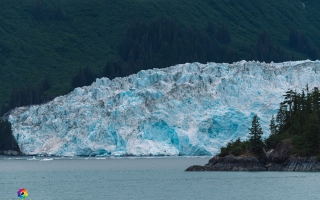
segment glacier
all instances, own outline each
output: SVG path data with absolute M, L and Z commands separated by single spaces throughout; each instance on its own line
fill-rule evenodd
M 282 95 L 289 89 L 299 92 L 307 85 L 312 88 L 320 85 L 320 61 L 305 60 L 280 63 L 263 63 L 252 61 L 242 61 L 231 64 L 223 63 L 189 63 L 176 65 L 168 68 L 147 70 L 127 77 L 113 79 L 103 78 L 98 79 L 89 86 L 74 89 L 71 93 L 56 98 L 48 103 L 17 108 L 11 111 L 8 119 L 12 125 L 12 131 L 23 153 L 29 155 L 37 154 L 63 156 L 116 156 L 120 155 L 145 156 L 172 156 L 183 155 L 187 156 L 212 155 L 219 153 L 220 147 L 237 138 L 246 139 L 253 115 L 258 114 L 264 133 L 264 137 L 268 136 L 270 132 L 268 128 L 271 116 L 276 114 L 280 102 L 284 100 Z

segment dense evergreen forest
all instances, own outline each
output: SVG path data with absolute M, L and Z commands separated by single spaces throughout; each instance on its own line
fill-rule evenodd
M 1 155 L 1 151 L 5 151 L 12 150 L 19 152 L 20 152 L 19 146 L 18 145 L 12 134 L 11 125 L 8 121 L 4 121 L 0 120 L 0 153 Z
M 27 106 L 29 105 L 40 104 L 53 99 L 50 95 L 46 93 L 51 87 L 50 83 L 47 77 L 40 84 L 36 85 L 30 85 L 27 87 L 14 88 L 11 92 L 10 96 L 10 100 L 8 104 L 3 104 L 1 110 L 2 111 L 2 115 L 9 111 L 10 110 L 16 107 Z
M 294 149 L 294 153 L 296 153 L 303 156 L 320 155 L 320 92 L 317 87 L 309 91 L 308 85 L 300 94 L 296 92 L 291 90 L 286 93 L 284 101 L 280 105 L 278 113 L 275 119 L 271 120 L 270 127 L 272 133 L 270 137 L 266 140 L 266 144 L 269 149 L 273 148 L 282 140 L 286 138 L 291 138 Z
M 270 129 L 271 133 L 270 136 L 263 141 L 260 136 L 263 134 L 256 115 L 252 122 L 252 128 L 249 129 L 251 135 L 249 141 L 242 141 L 239 139 L 228 143 L 226 147 L 221 148 L 220 156 L 224 156 L 230 154 L 238 155 L 250 153 L 261 156 L 265 153 L 262 150 L 268 151 L 270 149 L 274 149 L 283 139 L 290 139 L 293 146 L 293 154 L 301 156 L 318 156 L 320 159 L 320 90 L 316 87 L 310 91 L 307 85 L 306 88 L 300 93 L 290 90 L 284 95 L 284 101 L 280 103 L 279 109 L 277 115 L 270 120 Z
M 15 1 L 3 0 L 0 9 L 0 85 L 0 103 L 3 113 L 17 106 L 42 103 L 58 95 L 65 94 L 76 87 L 90 84 L 95 78 L 105 76 L 112 78 L 131 74 L 143 69 L 161 68 L 180 63 L 191 62 L 232 62 L 244 59 L 248 60 L 271 61 L 278 62 L 286 60 L 313 59 L 319 58 L 320 37 L 320 15 L 318 15 L 319 1 L 306 0 L 303 7 L 299 0 L 269 1 L 255 1 L 245 0 L 241 1 L 209 0 L 190 1 L 184 0 L 127 0 L 119 1 L 89 0 L 85 1 L 65 0 L 54 1 L 44 0 L 19 0 Z M 42 85 L 45 78 L 51 81 L 49 89 L 44 89 Z

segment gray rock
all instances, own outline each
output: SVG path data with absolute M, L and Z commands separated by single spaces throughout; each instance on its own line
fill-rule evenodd
M 11 150 L 5 151 L 7 150 L 2 150 L 4 151 L 0 151 L 0 155 L 15 156 L 21 155 L 19 152 Z
M 199 165 L 189 167 L 186 171 L 311 171 L 313 172 L 320 171 L 320 161 L 317 157 L 313 156 L 309 157 L 300 157 L 292 155 L 292 151 L 293 147 L 291 143 L 291 139 L 285 139 L 279 143 L 275 149 L 272 149 L 266 153 L 267 158 L 266 160 L 260 159 L 254 156 L 239 156 L 229 155 L 222 157 L 216 156 L 210 159 L 208 163 L 204 166 L 197 166 Z
M 287 166 L 285 167 L 284 168 L 285 171 L 320 171 L 320 161 L 314 156 L 310 157 L 292 157 L 290 158 Z
M 266 167 L 262 164 L 260 162 L 256 157 L 252 156 L 242 156 L 244 157 L 238 156 L 234 156 L 233 154 L 223 157 L 216 156 L 211 159 L 210 159 L 209 163 L 204 166 L 197 166 L 199 165 L 189 167 L 186 171 L 265 171 Z
M 291 143 L 291 139 L 285 139 L 279 143 L 275 149 L 270 151 L 266 154 L 269 161 L 273 162 L 282 163 L 286 160 L 291 156 L 293 147 Z
M 316 156 L 308 157 L 296 157 L 292 156 L 283 162 L 282 163 L 276 162 L 269 162 L 265 164 L 253 156 L 239 157 L 241 156 L 227 155 L 229 156 L 222 157 L 216 156 L 210 159 L 209 163 L 203 166 L 196 165 L 190 167 L 185 171 L 298 171 L 303 172 L 301 171 L 307 172 L 305 171 L 315 172 L 320 171 L 320 161 Z

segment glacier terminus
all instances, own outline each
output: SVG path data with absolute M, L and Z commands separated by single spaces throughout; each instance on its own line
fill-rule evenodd
M 320 86 L 320 61 L 311 61 L 307 60 L 281 63 L 263 63 L 251 61 L 242 61 L 231 64 L 221 63 L 189 63 L 176 65 L 168 68 L 148 70 L 126 77 L 113 79 L 103 78 L 98 79 L 89 86 L 74 89 L 71 93 L 58 97 L 51 101 L 44 104 L 17 108 L 12 110 L 8 118 L 12 126 L 12 130 L 21 150 L 24 154 L 31 155 L 37 154 L 63 156 L 111 156 L 115 155 L 152 156 L 163 155 L 172 156 L 183 155 L 187 156 L 212 155 L 219 153 L 219 149 L 228 142 L 239 138 L 246 139 L 252 118 L 256 113 L 259 117 L 265 136 L 270 133 L 268 128 L 271 116 L 276 114 L 285 93 L 289 88 L 300 92 L 307 85 L 311 88 Z

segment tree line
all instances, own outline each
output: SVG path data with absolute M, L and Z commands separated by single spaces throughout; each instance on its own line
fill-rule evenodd
M 220 156 L 222 157 L 227 155 L 232 154 L 236 156 L 247 154 L 252 154 L 257 156 L 262 157 L 264 156 L 264 152 L 265 144 L 263 140 L 262 139 L 263 132 L 257 115 L 254 115 L 252 122 L 251 128 L 249 128 L 249 140 L 243 141 L 241 141 L 239 137 L 237 140 L 229 142 L 226 146 L 221 148 L 219 155 Z
M 20 150 L 16 140 L 15 139 L 12 134 L 11 123 L 6 120 L 4 121 L 0 120 L 0 151 L 4 151 L 13 150 L 19 152 L 20 152 Z
M 263 133 L 256 114 L 252 121 L 252 126 L 250 129 L 250 136 L 248 141 L 241 141 L 239 137 L 236 141 L 229 142 L 226 146 L 221 148 L 220 156 L 224 156 L 229 154 L 240 155 L 250 153 L 259 156 L 265 156 L 265 152 L 276 147 L 284 139 L 290 139 L 293 146 L 293 154 L 296 154 L 300 156 L 320 156 L 320 90 L 316 87 L 309 91 L 308 86 L 300 93 L 289 89 L 284 96 L 284 101 L 280 103 L 279 109 L 276 117 L 272 116 L 269 127 L 270 127 L 270 136 L 263 141 L 261 137 Z
M 311 43 L 308 37 L 303 33 L 294 28 L 291 28 L 289 38 L 289 46 L 299 52 L 307 55 L 312 59 L 314 60 L 319 59 L 320 53 L 319 55 L 319 50 L 315 45 Z
M 196 62 L 206 63 L 207 62 L 224 62 L 231 63 L 242 59 L 263 61 L 268 62 L 279 62 L 296 59 L 294 55 L 289 53 L 281 47 L 273 45 L 269 33 L 262 31 L 254 45 L 250 45 L 244 44 L 240 47 L 236 47 L 232 42 L 231 34 L 228 27 L 222 25 L 219 27 L 214 27 L 213 23 L 208 23 L 206 28 L 184 27 L 172 20 L 168 19 L 160 19 L 150 24 L 146 24 L 140 21 L 134 21 L 131 23 L 123 37 L 119 47 L 118 58 L 107 63 L 102 75 L 112 79 L 116 77 L 121 77 L 136 73 L 141 70 L 156 68 L 162 68 L 171 66 L 179 63 Z
M 136 20 L 131 22 L 122 38 L 121 42 L 118 49 L 118 56 L 107 63 L 101 72 L 97 73 L 90 71 L 85 72 L 81 68 L 71 81 L 80 83 L 71 85 L 87 85 L 92 84 L 85 81 L 101 77 L 107 77 L 111 79 L 118 77 L 124 77 L 138 72 L 142 70 L 157 68 L 165 68 L 179 63 L 196 62 L 206 63 L 207 62 L 225 62 L 230 63 L 244 59 L 247 60 L 254 60 L 268 62 L 281 62 L 291 60 L 296 60 L 295 54 L 289 53 L 283 48 L 278 45 L 274 45 L 268 32 L 262 30 L 254 44 L 243 44 L 237 48 L 232 42 L 231 34 L 228 27 L 222 25 L 218 27 L 214 27 L 213 23 L 209 22 L 206 28 L 185 27 L 171 19 L 159 19 L 149 24 Z M 93 74 L 96 78 L 91 78 Z
M 270 148 L 274 148 L 278 142 L 285 138 L 292 138 L 292 144 L 294 147 L 294 153 L 304 156 L 309 156 L 313 155 L 316 156 L 320 155 L 320 92 L 317 86 L 310 91 L 307 85 L 306 88 L 300 93 L 290 90 L 284 95 L 285 99 L 280 105 L 276 118 L 271 119 L 270 128 L 272 130 L 271 135 L 266 141 L 267 146 Z
M 51 86 L 50 82 L 48 78 L 45 78 L 40 84 L 34 85 L 30 85 L 26 87 L 14 88 L 11 92 L 9 102 L 8 104 L 3 104 L 2 107 L 1 112 L 1 116 L 12 109 L 18 107 L 39 104 L 43 103 L 52 99 L 52 97 L 46 93 L 51 87 Z
M 87 66 L 88 67 L 81 68 L 73 78 L 72 77 L 71 85 L 73 88 L 85 86 L 90 85 L 93 81 L 94 83 L 95 79 L 99 76 L 96 73 Z
M 32 11 L 32 14 L 35 19 L 40 21 L 43 20 L 47 19 L 60 21 L 65 20 L 67 20 L 67 16 L 66 15 L 63 11 L 62 8 L 59 3 L 56 3 L 56 5 L 54 7 L 50 8 L 46 5 L 45 6 L 46 2 L 38 0 L 36 0 L 34 3 Z

